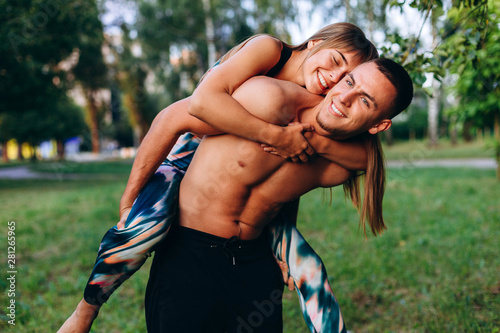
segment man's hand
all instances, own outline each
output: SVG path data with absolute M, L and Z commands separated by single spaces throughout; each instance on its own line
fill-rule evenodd
M 273 143 L 273 145 L 269 145 L 263 144 L 261 145 L 265 151 L 275 155 L 278 155 L 285 159 L 290 159 L 294 162 L 306 162 L 310 156 L 312 156 L 315 152 L 304 137 L 304 132 L 313 131 L 313 127 L 308 124 L 295 122 L 290 124 L 286 127 L 283 127 L 283 133 L 277 142 Z
M 293 291 L 295 290 L 295 286 L 293 278 L 289 275 L 288 268 L 288 264 L 287 266 L 286 262 L 280 261 L 276 259 L 277 262 L 281 270 L 283 275 L 283 279 L 284 283 L 289 287 L 287 288 L 291 291 Z
M 130 212 L 131 208 L 132 207 L 128 207 L 123 209 L 120 214 L 120 220 L 117 224 L 117 227 L 119 230 L 125 228 L 125 223 Z

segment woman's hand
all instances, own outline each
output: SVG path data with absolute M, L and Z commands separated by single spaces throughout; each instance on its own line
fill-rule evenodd
M 125 223 L 129 214 L 131 210 L 131 207 L 127 207 L 129 208 L 124 208 L 120 213 L 120 220 L 117 224 L 117 227 L 119 230 L 125 228 Z
M 283 278 L 284 283 L 289 287 L 287 288 L 291 291 L 294 291 L 295 289 L 294 279 L 289 275 L 288 266 L 285 261 L 280 261 L 275 258 L 282 272 Z
M 295 122 L 290 124 L 286 127 L 283 127 L 283 133 L 278 140 L 271 145 L 262 144 L 263 150 L 275 155 L 278 155 L 285 159 L 290 159 L 294 162 L 306 162 L 310 156 L 314 155 L 315 151 L 304 137 L 303 132 L 313 131 L 313 127 L 308 124 Z

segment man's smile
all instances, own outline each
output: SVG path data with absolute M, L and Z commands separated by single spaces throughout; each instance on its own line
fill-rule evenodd
M 337 109 L 332 100 L 329 109 L 334 116 L 339 117 L 347 118 L 347 116 L 338 109 Z

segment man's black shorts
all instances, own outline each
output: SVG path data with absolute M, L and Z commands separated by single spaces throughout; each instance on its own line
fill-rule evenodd
M 146 293 L 146 320 L 148 332 L 153 333 L 166 332 L 170 333 L 225 332 L 237 333 L 282 332 L 282 300 L 283 284 L 282 275 L 269 246 L 266 236 L 262 235 L 257 239 L 249 241 L 241 241 L 235 238 L 227 239 L 208 234 L 195 230 L 173 225 L 162 246 L 156 251 L 151 270 Z

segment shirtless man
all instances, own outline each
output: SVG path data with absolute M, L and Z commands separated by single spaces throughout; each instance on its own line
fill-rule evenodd
M 412 96 L 411 81 L 403 68 L 385 59 L 379 59 L 360 65 L 337 84 L 318 105 L 318 96 L 306 96 L 303 89 L 291 83 L 267 78 L 253 78 L 240 87 L 233 95 L 246 109 L 263 120 L 284 125 L 291 121 L 311 124 L 315 131 L 307 139 L 319 156 L 304 164 L 289 163 L 277 156 L 270 156 L 256 143 L 231 135 L 204 137 L 181 184 L 179 202 L 179 226 L 173 227 L 163 248 L 156 251 L 146 297 L 146 317 L 149 332 L 282 332 L 281 305 L 282 280 L 281 275 L 262 232 L 284 204 L 315 188 L 337 186 L 347 181 L 353 174 L 322 156 L 331 139 L 340 140 L 366 132 L 375 134 L 390 127 L 392 118 L 408 106 Z

